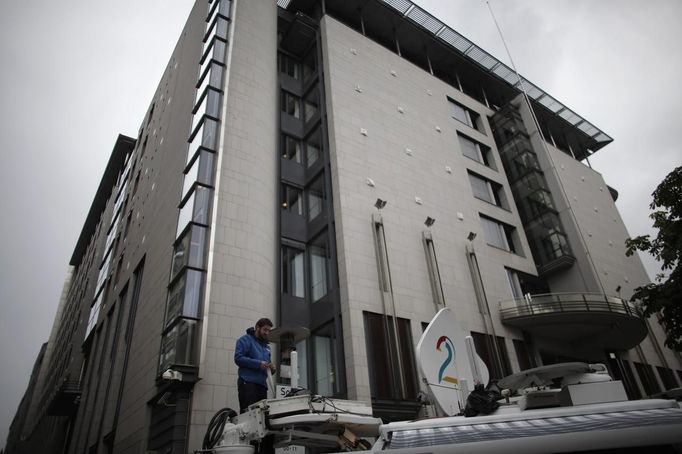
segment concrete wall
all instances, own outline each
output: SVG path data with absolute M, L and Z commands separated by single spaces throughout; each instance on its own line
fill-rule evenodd
M 428 322 L 436 312 L 429 280 L 422 236 L 426 216 L 437 220 L 431 229 L 437 254 L 446 302 L 455 310 L 466 331 L 484 331 L 465 254 L 468 232 L 479 234 L 474 242 L 497 334 L 505 336 L 512 365 L 518 371 L 511 339 L 521 335 L 502 327 L 497 310 L 497 301 L 512 298 L 504 266 L 534 274 L 535 268 L 515 206 L 508 211 L 474 198 L 467 173 L 470 169 L 503 185 L 508 199 L 512 200 L 505 173 L 488 168 L 462 155 L 457 136 L 458 130 L 491 147 L 497 169 L 503 169 L 486 117 L 493 111 L 388 50 L 328 16 L 322 20 L 323 50 L 333 189 L 339 263 L 339 273 L 349 398 L 369 400 L 370 394 L 362 311 L 382 312 L 371 220 L 376 198 L 386 199 L 387 205 L 382 211 L 398 316 L 410 319 L 414 344 L 421 336 L 421 322 Z M 517 227 L 525 257 L 488 246 L 479 221 L 480 212 Z M 485 132 L 481 133 L 453 119 L 446 95 L 479 113 L 485 124 Z M 367 184 L 367 178 L 374 180 L 374 188 Z M 412 157 L 406 153 L 406 148 L 412 149 Z M 421 198 L 422 204 L 415 203 L 415 197 Z M 361 133 L 361 127 L 367 130 L 366 136 Z M 363 92 L 355 91 L 358 84 Z
M 261 316 L 275 320 L 277 299 L 279 294 L 278 280 L 279 240 L 277 235 L 279 156 L 277 152 L 278 111 L 277 58 L 277 7 L 275 2 L 267 0 L 233 0 L 235 11 L 232 27 L 233 36 L 228 53 L 227 77 L 223 111 L 224 127 L 220 143 L 216 192 L 210 245 L 207 296 L 204 306 L 204 336 L 201 347 L 200 382 L 195 386 L 192 408 L 189 450 L 199 449 L 208 423 L 216 411 L 226 406 L 238 410 L 237 383 L 237 367 L 232 359 L 237 338 Z

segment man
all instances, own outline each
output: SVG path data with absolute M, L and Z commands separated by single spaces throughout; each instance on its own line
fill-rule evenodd
M 261 318 L 256 323 L 255 328 L 251 327 L 246 330 L 246 334 L 238 339 L 235 350 L 234 361 L 239 366 L 238 373 L 238 393 L 240 409 L 240 413 L 244 413 L 251 404 L 267 398 L 267 369 L 274 371 L 276 366 L 271 362 L 271 352 L 268 343 L 268 336 L 273 326 L 269 318 Z

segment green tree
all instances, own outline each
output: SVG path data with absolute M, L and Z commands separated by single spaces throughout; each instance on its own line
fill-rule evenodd
M 653 198 L 650 208 L 655 211 L 649 216 L 653 221 L 653 227 L 659 231 L 655 238 L 645 235 L 626 240 L 626 255 L 630 256 L 636 251 L 650 252 L 661 264 L 663 273 L 657 275 L 655 282 L 636 288 L 632 299 L 641 301 L 642 314 L 647 317 L 658 312 L 662 315 L 661 322 L 666 333 L 665 346 L 678 351 L 682 350 L 682 165 L 667 175 L 652 194 Z

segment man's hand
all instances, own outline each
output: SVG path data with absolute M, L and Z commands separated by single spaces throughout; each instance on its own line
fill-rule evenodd
M 260 366 L 261 369 L 270 369 L 274 372 L 276 369 L 275 365 L 273 363 L 269 362 L 261 361 Z

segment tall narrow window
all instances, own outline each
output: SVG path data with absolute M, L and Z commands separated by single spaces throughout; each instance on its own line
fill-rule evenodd
M 480 118 L 479 114 L 465 106 L 452 100 L 453 99 L 447 98 L 450 104 L 451 110 L 451 114 L 453 118 L 465 124 L 470 127 L 480 131 L 482 130 L 480 122 Z
M 337 357 L 334 325 L 329 323 L 313 334 L 312 341 L 314 352 L 315 386 L 315 392 L 320 395 L 329 396 L 335 395 L 338 391 L 338 378 L 336 375 L 338 370 L 336 358 Z
M 281 280 L 282 286 L 282 292 L 298 298 L 305 298 L 304 264 L 305 254 L 303 250 L 288 246 L 282 246 L 282 262 L 281 266 L 282 272 Z
M 493 338 L 493 336 L 475 332 L 471 332 L 477 354 L 479 355 L 486 365 L 490 374 L 490 379 L 499 379 L 511 374 L 512 372 L 504 338 L 500 336 Z M 495 359 L 496 355 L 495 348 L 500 355 L 499 362 Z
M 282 201 L 281 203 L 282 209 L 296 215 L 303 216 L 304 212 L 303 203 L 303 191 L 300 189 L 290 185 L 282 184 Z
M 305 122 L 309 121 L 315 117 L 318 113 L 319 99 L 319 95 L 317 91 L 317 87 L 315 87 L 307 96 L 305 100 Z
M 514 235 L 515 233 L 515 228 L 503 223 L 481 215 L 480 218 L 482 227 L 485 233 L 487 243 L 492 246 L 511 252 L 517 253 L 518 249 Z
M 489 148 L 471 139 L 460 134 L 458 134 L 458 138 L 461 150 L 463 155 L 486 166 L 496 170 L 494 163 L 491 156 L 491 152 Z
M 308 216 L 308 220 L 311 221 L 323 214 L 325 196 L 324 185 L 324 179 L 321 175 L 310 186 L 307 190 Z
M 513 298 L 518 299 L 523 298 L 523 293 L 517 272 L 509 268 L 505 268 L 506 273 L 508 281 L 510 287 L 510 291 Z
M 301 117 L 301 100 L 296 96 L 283 90 L 282 95 L 281 105 L 282 111 L 298 119 L 302 118 Z
M 282 135 L 282 158 L 288 160 L 301 164 L 301 145 L 299 140 L 293 137 L 286 135 Z
M 387 399 L 402 400 L 415 398 L 418 390 L 416 376 L 410 321 L 402 318 L 397 319 L 398 333 L 394 331 L 392 317 L 370 312 L 363 313 L 370 379 L 370 387 L 372 399 Z M 400 351 L 396 351 L 395 335 L 400 337 Z M 401 378 L 405 386 L 405 394 L 402 393 L 400 383 Z M 402 371 L 397 367 L 399 354 L 402 366 Z
M 309 248 L 310 260 L 310 274 L 312 301 L 316 302 L 328 293 L 329 263 L 326 235 L 323 234 L 314 241 Z
M 502 185 L 472 172 L 468 172 L 468 174 L 474 197 L 503 208 L 507 209 L 507 202 Z
M 306 139 L 306 163 L 307 167 L 310 167 L 317 162 L 321 155 L 321 139 L 319 129 L 318 129 Z

